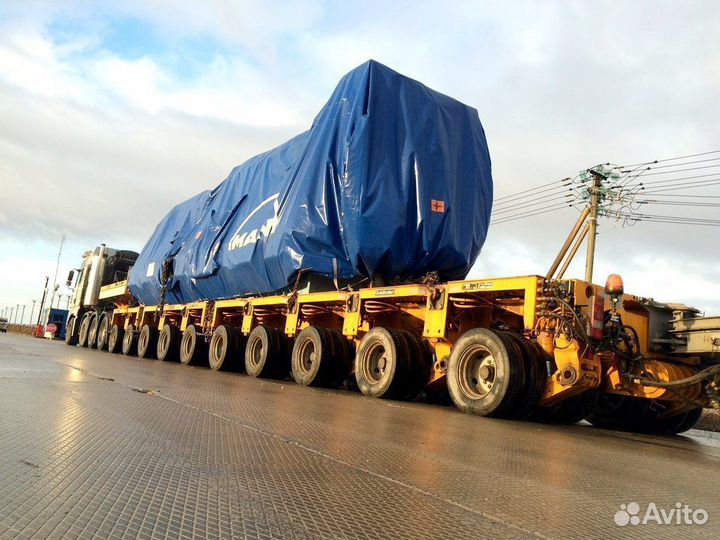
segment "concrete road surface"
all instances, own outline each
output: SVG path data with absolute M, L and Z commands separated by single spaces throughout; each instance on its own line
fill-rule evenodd
M 720 437 L 695 430 L 685 437 L 666 438 L 604 431 L 585 426 L 562 427 L 470 417 L 448 407 L 374 400 L 352 392 L 301 388 L 290 382 L 264 381 L 246 376 L 110 354 L 6 333 L 0 336 L 0 538 L 474 538 L 559 538 L 720 538 Z M 676 524 L 677 511 L 682 518 L 696 523 Z M 666 518 L 673 524 L 656 524 Z

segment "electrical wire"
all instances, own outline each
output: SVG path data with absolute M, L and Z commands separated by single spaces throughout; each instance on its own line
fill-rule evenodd
M 543 210 L 537 209 L 539 211 L 535 212 L 528 213 L 512 216 L 505 216 L 498 220 L 491 221 L 490 225 L 505 223 L 538 215 L 556 211 L 561 209 L 573 207 L 573 205 L 563 204 L 558 206 L 549 208 L 547 210 Z
M 660 185 L 672 183 L 682 182 L 690 180 L 697 181 L 697 179 L 706 179 L 706 180 L 710 177 L 717 177 L 717 179 L 720 179 L 718 176 L 720 172 L 712 172 L 714 173 L 702 174 L 703 175 L 684 176 L 675 178 L 671 178 L 659 180 L 652 179 L 647 181 L 642 182 L 642 185 Z
M 708 179 L 701 181 L 693 182 L 680 185 L 671 185 L 670 187 L 662 186 L 658 189 L 654 186 L 650 186 L 650 191 L 644 191 L 643 195 L 674 191 L 685 189 L 695 189 L 705 187 L 709 187 L 717 185 L 720 185 L 720 178 L 716 179 Z
M 653 170 L 660 169 L 669 168 L 687 165 L 700 163 L 704 163 L 712 161 L 716 161 L 720 160 L 720 156 L 715 158 L 712 158 L 700 160 L 686 162 L 681 164 L 673 164 L 654 166 L 649 166 L 648 168 Z M 620 173 L 634 172 L 632 171 L 626 171 L 621 170 Z
M 706 195 L 686 194 L 682 193 L 676 194 L 659 194 L 655 195 L 654 193 L 648 192 L 644 192 L 643 195 L 652 195 L 656 197 L 681 197 L 692 198 L 715 199 L 720 199 L 720 195 Z
M 668 174 L 691 171 L 706 169 L 716 168 L 720 167 L 720 164 L 715 164 L 711 165 L 708 165 L 697 167 L 678 169 L 664 171 L 660 171 L 640 173 L 646 176 Z M 654 171 L 655 169 L 652 167 L 648 167 L 646 170 Z M 681 164 L 680 166 L 685 165 Z
M 516 212 L 521 211 L 526 208 L 543 204 L 547 204 L 550 202 L 547 200 L 543 200 L 545 201 L 537 200 L 539 201 L 533 202 L 522 203 L 514 207 L 501 208 L 500 210 L 493 209 L 493 215 L 503 214 L 509 212 Z M 556 195 L 551 198 L 558 199 L 562 197 L 568 199 L 573 196 L 569 193 L 564 195 Z
M 494 202 L 498 203 L 502 201 L 506 201 L 508 199 L 515 198 L 528 193 L 536 191 L 545 187 L 556 185 L 558 182 L 562 183 L 562 187 L 566 186 L 565 182 L 572 180 L 568 178 L 564 178 L 566 179 L 556 180 L 531 188 L 526 189 L 512 194 L 501 197 L 496 198 Z
M 610 212 L 609 216 L 637 223 L 641 221 L 671 224 L 696 225 L 720 227 L 720 220 L 716 220 L 708 218 L 697 218 L 678 216 L 655 215 L 649 214 L 638 214 L 618 212 Z
M 716 154 L 720 153 L 720 149 L 711 151 L 669 158 L 659 160 L 655 160 L 647 162 L 642 162 L 633 164 L 625 165 L 624 168 L 634 167 L 640 165 L 648 165 L 678 160 L 707 155 Z
M 499 203 L 494 202 L 493 209 L 504 208 L 526 204 L 527 201 L 531 200 L 536 201 L 556 197 L 564 192 L 569 192 L 573 189 L 564 186 L 560 189 L 555 189 L 548 192 L 542 192 L 539 194 L 534 194 Z
M 639 204 L 644 205 L 661 205 L 678 206 L 701 207 L 720 207 L 720 203 L 701 202 L 691 201 L 664 201 L 649 199 L 641 200 L 635 201 Z

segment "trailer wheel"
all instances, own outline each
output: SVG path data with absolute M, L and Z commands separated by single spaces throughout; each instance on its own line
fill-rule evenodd
M 90 313 L 88 312 L 82 317 L 79 329 L 78 340 L 78 345 L 81 347 L 88 347 L 88 337 L 90 321 Z
M 76 316 L 71 316 L 68 320 L 66 328 L 65 341 L 66 344 L 72 346 L 78 344 L 78 337 L 76 325 Z
M 333 348 L 333 364 L 331 386 L 340 386 L 350 379 L 350 385 L 354 387 L 355 381 L 354 377 L 349 377 L 352 370 L 355 353 L 353 345 L 349 340 L 345 338 L 341 332 L 337 330 L 327 329 Z
M 214 331 L 210 342 L 209 351 L 209 364 L 212 370 L 236 370 L 239 365 L 240 343 L 242 337 L 236 328 L 228 325 L 220 325 Z
M 597 389 L 588 389 L 577 395 L 549 407 L 538 407 L 532 415 L 532 419 L 542 422 L 560 424 L 572 425 L 588 417 L 594 409 L 600 393 Z
M 506 333 L 516 344 L 521 354 L 523 365 L 523 387 L 517 401 L 512 417 L 520 419 L 528 418 L 536 408 L 544 390 L 546 379 L 545 358 L 546 352 L 535 342 L 529 340 L 521 335 Z
M 180 362 L 184 365 L 206 365 L 207 359 L 206 352 L 206 344 L 202 337 L 198 332 L 195 325 L 188 325 L 183 333 L 180 345 Z
M 157 349 L 158 333 L 157 327 L 153 325 L 145 324 L 141 330 L 138 340 L 138 356 L 142 358 L 156 358 Z
M 248 337 L 245 352 L 245 368 L 247 373 L 254 377 L 283 377 L 287 374 L 288 366 L 287 340 L 282 331 L 264 325 L 260 325 L 253 329 Z
M 137 349 L 138 341 L 136 333 L 135 326 L 131 324 L 126 328 L 122 343 L 122 354 L 128 356 L 133 356 L 137 355 Z
M 124 329 L 115 323 L 111 328 L 108 337 L 108 352 L 115 354 L 120 353 L 122 348 L 122 344 L 124 340 Z
M 600 393 L 592 411 L 586 416 L 586 420 L 596 427 L 625 431 L 655 431 L 656 416 L 650 412 L 651 400 L 630 396 L 606 393 Z
M 514 341 L 504 335 L 482 328 L 477 328 L 468 331 L 460 337 L 454 346 L 448 363 L 447 376 L 448 389 L 452 400 L 461 411 L 485 416 L 506 417 L 512 414 L 523 384 L 523 369 L 520 351 Z
M 179 328 L 176 326 L 168 323 L 164 325 L 157 342 L 157 358 L 163 361 L 178 361 L 179 357 L 179 350 L 181 338 L 181 334 Z
M 703 407 L 699 407 L 691 410 L 687 412 L 683 420 L 678 424 L 673 426 L 669 429 L 667 431 L 668 434 L 675 435 L 685 432 L 693 428 L 700 419 L 702 415 L 703 411 Z
M 96 348 L 97 344 L 97 334 L 99 321 L 99 317 L 97 313 L 92 313 L 90 317 L 90 322 L 88 332 L 88 348 Z
M 110 322 L 110 318 L 107 313 L 106 313 L 101 316 L 97 331 L 97 346 L 98 350 L 103 350 L 107 348 L 109 335 Z
M 692 429 L 702 416 L 703 408 L 699 407 L 671 417 L 661 419 L 655 418 L 647 424 L 648 429 L 644 430 L 647 432 L 664 435 L 676 435 Z
M 334 344 L 328 330 L 319 327 L 309 326 L 301 331 L 295 339 L 291 360 L 291 374 L 297 384 L 305 386 L 325 386 L 330 384 L 337 359 L 334 354 L 335 350 Z
M 398 331 L 407 344 L 409 349 L 408 361 L 406 368 L 407 375 L 404 377 L 403 392 L 408 399 L 416 397 L 421 390 L 426 386 L 430 377 L 432 366 L 432 358 L 430 350 L 425 341 L 414 333 L 409 331 Z
M 362 339 L 358 347 L 355 360 L 355 376 L 359 390 L 364 395 L 379 398 L 391 398 L 396 397 L 402 392 L 403 376 L 407 365 L 408 345 L 404 338 L 395 331 L 381 327 L 374 327 Z

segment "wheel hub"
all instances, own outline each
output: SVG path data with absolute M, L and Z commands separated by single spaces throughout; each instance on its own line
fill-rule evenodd
M 496 362 L 490 351 L 482 347 L 478 346 L 470 349 L 461 357 L 459 364 L 460 385 L 464 393 L 469 397 L 476 399 L 480 399 L 488 394 L 492 389 L 496 380 Z

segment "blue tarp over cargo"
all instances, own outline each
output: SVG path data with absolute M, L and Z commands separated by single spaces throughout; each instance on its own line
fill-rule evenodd
M 292 283 L 301 269 L 340 280 L 352 280 L 363 276 L 382 277 L 386 282 L 416 280 L 435 270 L 443 280 L 464 278 L 477 257 L 487 234 L 493 195 L 490 160 L 484 132 L 476 110 L 435 91 L 372 60 L 345 75 L 307 132 L 234 168 L 226 180 L 210 192 L 205 192 L 175 207 L 158 226 L 131 271 L 130 290 L 139 301 L 148 305 L 160 303 L 164 267 L 166 271 L 165 302 L 176 303 L 268 293 L 282 289 Z

